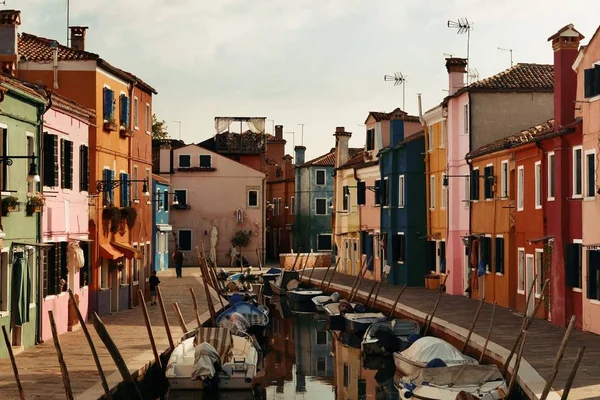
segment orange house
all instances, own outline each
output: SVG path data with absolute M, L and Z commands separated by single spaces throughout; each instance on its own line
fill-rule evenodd
M 151 137 L 146 138 L 147 121 L 151 121 L 152 94 L 157 94 L 154 89 L 133 75 L 113 66 L 96 54 L 85 51 L 86 27 L 71 27 L 71 47 L 63 46 L 56 41 L 24 33 L 18 37 L 18 54 L 20 58 L 17 69 L 17 77 L 36 83 L 40 83 L 52 88 L 58 93 L 96 111 L 96 125 L 90 127 L 89 137 L 90 155 L 90 176 L 92 187 L 96 186 L 96 193 L 91 190 L 89 201 L 90 208 L 89 237 L 96 244 L 91 247 L 92 271 L 90 281 L 91 290 L 90 309 L 101 315 L 129 308 L 134 305 L 133 300 L 137 295 L 133 289 L 136 268 L 143 272 L 151 259 L 151 233 L 143 237 L 143 226 L 150 233 L 151 213 L 149 198 L 144 197 L 144 202 L 137 203 L 133 202 L 145 185 L 142 181 L 138 185 L 129 181 L 133 179 L 131 172 L 138 164 L 138 180 L 145 180 L 149 188 Z M 142 121 L 137 131 L 132 121 L 136 116 Z M 137 108 L 132 106 L 131 96 L 137 96 Z M 134 248 L 131 243 L 140 243 L 139 250 Z M 145 245 L 142 252 L 141 243 L 143 239 Z

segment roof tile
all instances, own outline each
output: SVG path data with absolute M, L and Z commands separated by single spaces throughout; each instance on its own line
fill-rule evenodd
M 554 66 L 550 64 L 520 63 L 504 71 L 485 79 L 473 83 L 463 89 L 489 90 L 493 91 L 500 90 L 545 90 L 552 91 L 554 87 Z
M 334 148 L 333 150 L 325 154 L 304 163 L 299 167 L 320 166 L 328 166 L 332 167 L 335 166 L 335 153 Z M 350 159 L 359 154 L 362 155 L 363 148 L 349 148 L 348 150 Z
M 419 117 L 410 115 L 403 111 L 399 108 L 397 108 L 392 111 L 388 113 L 384 112 L 370 111 L 367 120 L 371 115 L 375 120 L 377 122 L 389 120 L 403 120 L 409 122 L 420 122 Z

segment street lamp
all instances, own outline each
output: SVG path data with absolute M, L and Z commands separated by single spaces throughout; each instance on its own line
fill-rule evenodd
M 34 160 L 38 157 L 34 154 L 29 156 L 0 156 L 0 163 L 4 162 L 8 166 L 13 165 L 13 159 L 28 159 L 32 160 L 29 166 L 29 169 L 27 177 L 27 182 L 40 182 L 40 177 L 37 171 L 37 166 Z
M 142 190 L 145 197 L 151 197 L 148 189 L 147 180 L 97 180 L 97 189 L 98 193 L 103 193 L 111 191 L 111 190 L 124 184 L 129 186 L 135 182 L 139 182 L 143 183 Z

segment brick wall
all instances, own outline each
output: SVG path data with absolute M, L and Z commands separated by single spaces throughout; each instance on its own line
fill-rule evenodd
M 305 261 L 306 263 L 306 257 L 308 257 L 308 261 L 305 268 L 322 267 L 328 267 L 331 265 L 331 261 L 332 257 L 331 253 L 312 253 L 312 257 L 309 253 L 300 253 L 295 269 L 300 271 L 304 266 Z M 285 254 L 280 254 L 280 268 L 285 269 L 291 270 L 294 264 L 294 262 L 298 254 L 283 253 Z

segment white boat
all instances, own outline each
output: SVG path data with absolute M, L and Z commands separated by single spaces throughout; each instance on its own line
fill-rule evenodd
M 324 305 L 335 302 L 338 302 L 340 297 L 338 293 L 336 292 L 331 295 L 322 295 L 314 297 L 311 299 L 315 306 L 315 307 L 318 312 L 325 312 Z
M 199 327 L 194 331 L 186 333 L 179 344 L 174 349 L 169 359 L 165 373 L 171 388 L 175 390 L 202 390 L 216 385 L 220 390 L 250 390 L 257 371 L 258 359 L 258 353 L 250 337 L 233 336 L 228 329 Z
M 374 313 L 347 313 L 343 315 L 345 322 L 345 327 L 346 331 L 356 333 L 365 332 L 371 324 L 387 320 L 387 318 L 384 314 L 377 312 L 378 313 L 372 312 Z
M 361 350 L 363 354 L 376 356 L 385 354 L 387 352 L 393 353 L 395 351 L 401 351 L 409 347 L 409 337 L 415 335 L 419 335 L 421 327 L 418 322 L 408 319 L 395 319 L 393 320 L 374 323 L 366 329 L 361 345 Z M 394 343 L 385 343 L 387 341 Z
M 463 354 L 452 345 L 438 338 L 432 337 L 424 337 L 417 340 L 407 349 L 401 352 L 394 352 L 394 360 L 397 371 L 403 375 L 408 376 L 416 374 L 421 368 L 426 368 L 428 363 L 434 359 L 438 359 L 444 362 L 446 366 L 452 366 L 466 364 L 470 364 L 475 365 L 479 363 L 476 360 Z
M 499 400 L 505 398 L 508 388 L 497 366 L 493 365 L 474 365 L 465 364 L 450 367 L 424 368 L 412 377 L 404 377 L 398 386 L 399 393 L 402 399 L 412 398 L 438 400 L 456 400 L 461 392 L 482 400 Z M 470 398 L 468 395 L 463 398 Z

